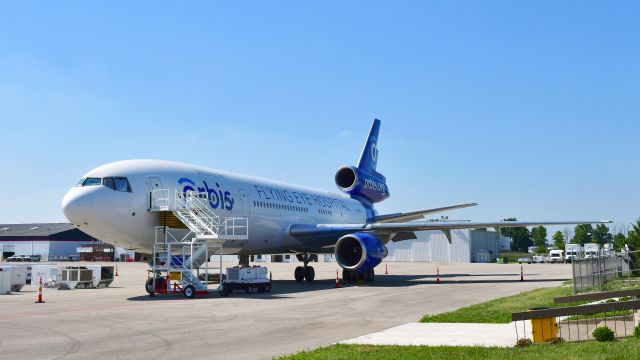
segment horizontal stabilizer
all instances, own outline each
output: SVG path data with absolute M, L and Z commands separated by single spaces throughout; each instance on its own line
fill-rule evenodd
M 466 203 L 468 204 L 463 204 L 444 207 L 421 210 L 411 212 L 390 214 L 376 216 L 373 220 L 373 222 L 383 223 L 400 222 L 411 221 L 423 218 L 425 215 L 447 211 L 464 208 L 470 207 L 478 205 L 477 203 Z

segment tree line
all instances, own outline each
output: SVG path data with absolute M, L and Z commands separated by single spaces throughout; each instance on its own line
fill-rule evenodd
M 573 243 L 583 245 L 587 243 L 597 243 L 601 245 L 608 243 L 613 243 L 615 250 L 619 251 L 627 244 L 630 250 L 640 250 L 640 219 L 638 219 L 626 236 L 622 231 L 612 235 L 609 228 L 603 224 L 599 224 L 594 227 L 590 224 L 582 224 L 575 226 L 573 237 L 567 242 L 568 232 L 556 231 L 552 236 L 552 244 L 558 248 L 564 250 L 566 243 Z M 538 249 L 538 252 L 545 252 L 549 242 L 547 238 L 547 229 L 543 226 L 536 226 L 531 229 L 520 227 L 506 227 L 500 229 L 501 236 L 511 238 L 511 249 L 526 252 L 528 248 L 535 245 Z M 508 218 L 504 221 L 517 221 L 517 218 Z

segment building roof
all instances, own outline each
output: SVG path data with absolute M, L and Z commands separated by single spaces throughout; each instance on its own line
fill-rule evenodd
M 42 236 L 48 236 L 75 229 L 73 225 L 69 223 L 32 223 L 30 224 L 0 224 L 0 237 L 18 237 L 23 236 L 27 237 Z

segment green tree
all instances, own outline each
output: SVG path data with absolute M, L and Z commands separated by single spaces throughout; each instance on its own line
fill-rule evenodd
M 627 240 L 628 245 L 629 243 L 630 250 L 640 250 L 640 220 L 639 218 L 628 233 Z
M 559 249 L 564 250 L 565 248 L 564 234 L 560 231 L 556 231 L 553 236 L 552 238 L 554 242 L 554 245 Z
M 575 243 L 581 245 L 592 242 L 593 227 L 589 224 L 581 224 L 576 226 L 574 232 L 574 236 L 572 239 L 571 243 Z
M 534 244 L 538 247 L 545 247 L 546 245 L 546 241 L 547 231 L 545 227 L 543 226 L 537 226 L 532 228 L 531 233 L 531 237 L 533 238 Z
M 533 245 L 533 243 L 530 237 L 530 231 L 525 227 L 504 227 L 500 229 L 501 236 L 511 238 L 511 242 L 512 248 L 521 251 L 527 251 L 529 247 Z M 517 221 L 517 218 L 508 218 L 503 221 Z
M 619 232 L 614 236 L 613 241 L 614 245 L 614 249 L 619 252 L 620 251 L 624 248 L 624 246 L 627 242 L 627 238 L 625 237 L 623 233 Z
M 610 233 L 609 229 L 606 225 L 602 224 L 598 224 L 592 233 L 593 233 L 593 241 L 601 245 L 612 242 L 613 238 L 612 234 Z

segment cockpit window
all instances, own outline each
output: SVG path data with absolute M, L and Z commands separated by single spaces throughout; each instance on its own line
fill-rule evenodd
M 84 182 L 86 178 L 81 178 L 76 184 L 75 186 L 78 187 L 82 186 L 82 185 Z
M 113 190 L 123 192 L 131 192 L 131 188 L 127 178 L 125 177 L 107 177 L 105 178 L 104 178 L 102 183 Z
M 110 189 L 115 190 L 115 181 L 113 177 L 108 177 L 103 179 L 103 185 L 110 188 Z
M 121 177 L 116 177 L 115 179 L 115 183 L 116 191 L 129 192 L 131 192 L 131 188 L 127 178 Z
M 87 186 L 91 186 L 100 185 L 101 183 L 101 179 L 99 178 L 87 178 L 83 181 L 82 185 L 83 187 Z

